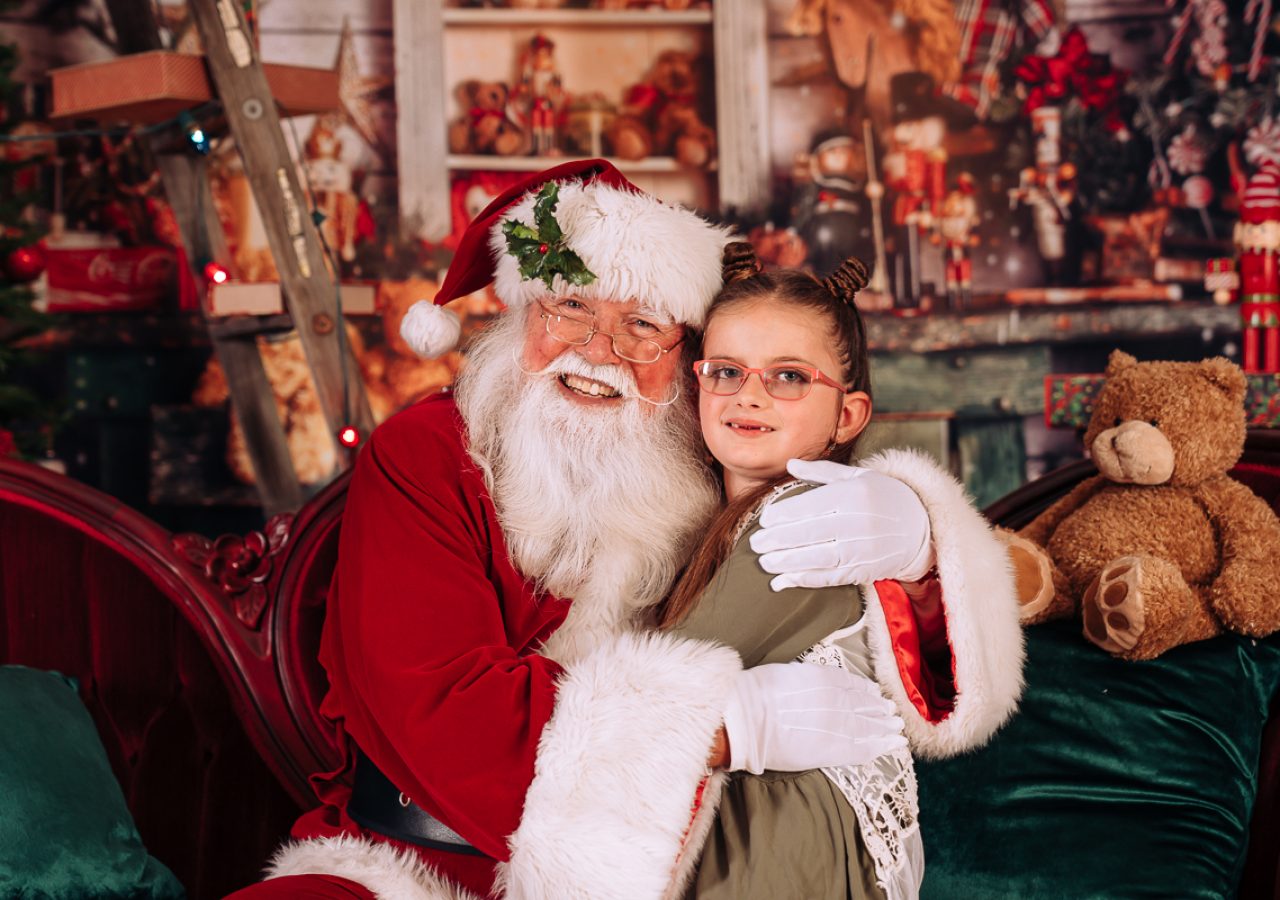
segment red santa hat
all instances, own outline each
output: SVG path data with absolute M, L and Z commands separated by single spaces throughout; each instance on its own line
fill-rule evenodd
M 436 356 L 454 347 L 460 335 L 460 320 L 442 305 L 492 284 L 497 297 L 510 308 L 569 295 L 579 298 L 637 302 L 656 315 L 678 323 L 701 327 L 708 307 L 722 286 L 721 254 L 731 230 L 715 226 L 689 210 L 664 203 L 640 191 L 604 159 L 572 161 L 537 174 L 505 191 L 474 219 L 459 242 L 457 252 L 433 304 L 422 300 L 407 312 L 400 333 L 419 356 Z M 558 201 L 553 214 L 563 234 L 563 246 L 577 254 L 595 277 L 588 285 L 572 285 L 557 275 L 550 288 L 541 278 L 526 278 L 508 247 L 502 224 L 513 219 L 531 225 L 538 192 L 549 182 L 558 183 Z

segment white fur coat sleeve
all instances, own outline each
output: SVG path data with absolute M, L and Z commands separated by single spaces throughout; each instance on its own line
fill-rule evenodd
M 510 839 L 511 860 L 499 868 L 499 883 L 507 900 L 604 900 L 661 896 L 671 881 L 691 824 L 693 802 L 734 679 L 742 666 L 736 653 L 728 648 L 656 634 L 627 633 L 607 640 L 568 668 L 558 688 L 555 712 L 544 730 L 519 827 Z
M 888 627 L 874 591 L 868 592 L 869 636 L 878 680 L 899 707 L 913 751 L 923 757 L 948 757 L 982 745 L 1015 712 L 1023 684 L 1024 646 L 1013 577 L 1006 550 L 955 478 L 940 468 L 927 454 L 904 450 L 887 450 L 859 464 L 903 481 L 917 493 L 928 511 L 942 592 L 948 641 L 953 654 L 956 695 L 954 709 L 940 722 L 932 723 L 922 716 L 908 697 L 894 654 Z

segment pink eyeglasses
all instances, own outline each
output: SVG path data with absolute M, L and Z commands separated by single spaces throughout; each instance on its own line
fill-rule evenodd
M 751 374 L 758 374 L 767 393 L 776 399 L 785 400 L 799 400 L 807 396 L 815 383 L 819 382 L 837 389 L 843 394 L 850 392 L 816 368 L 794 364 L 786 364 L 762 368 L 747 367 L 727 360 L 717 359 L 703 359 L 694 363 L 693 370 L 697 376 L 700 389 L 709 393 L 722 396 L 734 395 L 740 391 Z

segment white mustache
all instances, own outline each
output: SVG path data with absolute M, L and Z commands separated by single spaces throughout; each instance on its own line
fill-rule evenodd
M 521 371 L 531 375 L 544 375 L 556 377 L 563 375 L 572 375 L 591 379 L 606 385 L 627 399 L 641 399 L 634 378 L 629 371 L 620 366 L 592 364 L 575 353 L 565 353 L 551 361 L 542 370 L 532 370 L 525 368 L 518 349 L 512 352 Z

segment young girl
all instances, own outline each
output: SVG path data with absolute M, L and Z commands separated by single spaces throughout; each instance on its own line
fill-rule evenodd
M 918 582 L 769 592 L 769 578 L 750 546 L 762 510 L 777 499 L 805 492 L 812 486 L 787 476 L 789 459 L 847 461 L 872 412 L 865 333 L 853 299 L 868 278 L 864 264 L 852 258 L 825 281 L 797 271 L 761 272 L 749 244 L 737 243 L 725 250 L 725 287 L 708 313 L 702 358 L 696 363 L 702 431 L 707 447 L 722 469 L 726 504 L 663 610 L 660 626 L 687 637 L 716 640 L 737 649 L 745 667 L 801 659 L 843 667 L 875 680 L 896 705 L 914 750 L 936 756 L 955 754 L 983 743 L 1013 710 L 1021 687 L 1022 643 L 1006 556 L 957 483 L 922 455 L 891 450 L 862 464 L 898 478 L 917 491 L 929 512 L 937 563 L 933 572 L 907 572 Z M 735 900 L 802 898 L 908 898 L 917 896 L 924 868 L 911 749 L 888 751 L 866 765 L 805 772 L 715 775 L 707 786 L 680 867 L 687 898 Z

